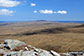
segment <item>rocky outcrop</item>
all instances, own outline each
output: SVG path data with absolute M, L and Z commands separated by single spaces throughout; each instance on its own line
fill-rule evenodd
M 27 45 L 26 43 L 16 40 L 8 39 L 4 41 L 4 44 L 0 44 L 0 56 L 59 56 L 61 55 L 52 50 L 50 51 L 45 50 L 38 48 L 36 48 L 30 45 Z
M 4 47 L 11 50 L 17 47 L 18 46 L 26 45 L 26 43 L 16 40 L 8 39 L 4 41 L 5 46 Z

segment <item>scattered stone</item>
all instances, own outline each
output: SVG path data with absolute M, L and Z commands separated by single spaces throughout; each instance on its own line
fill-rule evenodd
M 61 55 L 52 50 L 49 52 L 49 51 L 38 48 L 36 48 L 30 45 L 28 45 L 23 42 L 16 40 L 8 39 L 4 41 L 4 44 L 0 44 L 0 47 L 2 47 L 4 46 L 4 48 L 1 48 L 0 51 L 0 56 L 59 56 Z

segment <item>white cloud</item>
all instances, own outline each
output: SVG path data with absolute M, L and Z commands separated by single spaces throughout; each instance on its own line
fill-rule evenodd
M 49 10 L 45 9 L 47 10 L 40 10 L 40 13 L 47 14 L 53 14 L 53 10 Z
M 67 14 L 67 11 L 63 11 L 65 10 L 61 11 L 57 11 L 57 13 L 62 14 Z
M 6 9 L 1 9 L 0 11 L 0 15 L 10 15 L 11 16 L 14 12 L 15 11 L 11 11 Z
M 44 10 L 39 10 L 40 13 L 45 14 L 67 14 L 68 12 L 64 10 L 60 11 L 62 10 L 56 11 L 46 9 Z M 34 11 L 34 13 L 37 13 L 37 11 Z
M 34 12 L 35 13 L 37 13 L 36 9 Z
M 31 3 L 31 6 L 36 6 L 36 4 L 35 3 Z
M 19 1 L 7 0 L 0 0 L 0 7 L 14 7 L 20 4 L 20 2 Z

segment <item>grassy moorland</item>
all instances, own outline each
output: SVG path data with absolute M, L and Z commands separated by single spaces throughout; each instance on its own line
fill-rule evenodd
M 40 48 L 46 49 L 47 50 L 51 50 L 51 49 L 56 51 L 59 52 L 66 52 L 71 50 L 72 51 L 79 51 L 84 50 L 84 24 L 74 23 L 63 23 L 47 22 L 20 22 L 22 23 L 18 22 L 20 23 L 1 23 L 0 26 L 0 42 L 1 42 L 6 39 L 15 39 L 23 41 L 30 45 Z

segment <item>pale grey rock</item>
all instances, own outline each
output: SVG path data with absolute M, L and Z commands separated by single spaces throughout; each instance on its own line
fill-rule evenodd
M 61 55 L 55 52 L 56 51 L 51 50 L 51 53 L 55 56 L 59 56 Z
M 43 51 L 38 55 L 41 56 L 54 56 L 51 54 L 49 54 L 51 53 L 45 50 L 41 50 Z
M 23 52 L 21 49 L 20 51 L 14 52 L 15 51 L 9 52 L 4 53 L 4 56 L 22 56 Z
M 6 52 L 2 49 L 0 49 L 0 53 L 4 53 Z
M 4 47 L 4 44 L 0 44 L 0 47 Z
M 64 53 L 65 56 L 72 56 L 68 53 Z
M 28 45 L 28 46 L 33 48 L 33 46 L 32 45 Z
M 18 52 L 18 56 L 22 56 L 23 52 L 23 50 L 21 50 Z
M 28 52 L 29 49 L 26 47 L 25 48 Z
M 41 52 L 42 50 L 43 49 L 35 48 L 34 46 L 34 52 Z
M 27 46 L 29 47 L 23 47 L 27 50 L 22 51 L 24 50 L 16 51 L 10 51 L 13 49 L 17 47 L 18 46 L 27 45 L 25 43 L 17 40 L 8 39 L 4 41 L 4 45 L 0 45 L 1 47 L 4 46 L 7 48 L 9 48 L 9 50 L 5 52 L 4 49 L 0 49 L 0 53 L 3 53 L 4 55 L 5 56 L 59 56 L 61 55 L 52 50 L 50 52 L 39 48 L 36 48 L 30 45 Z
M 4 53 L 4 56 L 18 56 L 18 53 L 16 52 L 8 52 Z
M 27 46 L 34 49 L 35 47 L 31 45 L 29 45 Z
M 16 40 L 8 39 L 4 41 L 5 45 L 5 47 L 12 50 L 13 49 L 17 47 L 18 46 L 26 45 L 26 43 Z
M 24 51 L 22 56 L 37 56 L 35 55 L 36 51 L 35 53 L 32 49 L 31 51 Z

